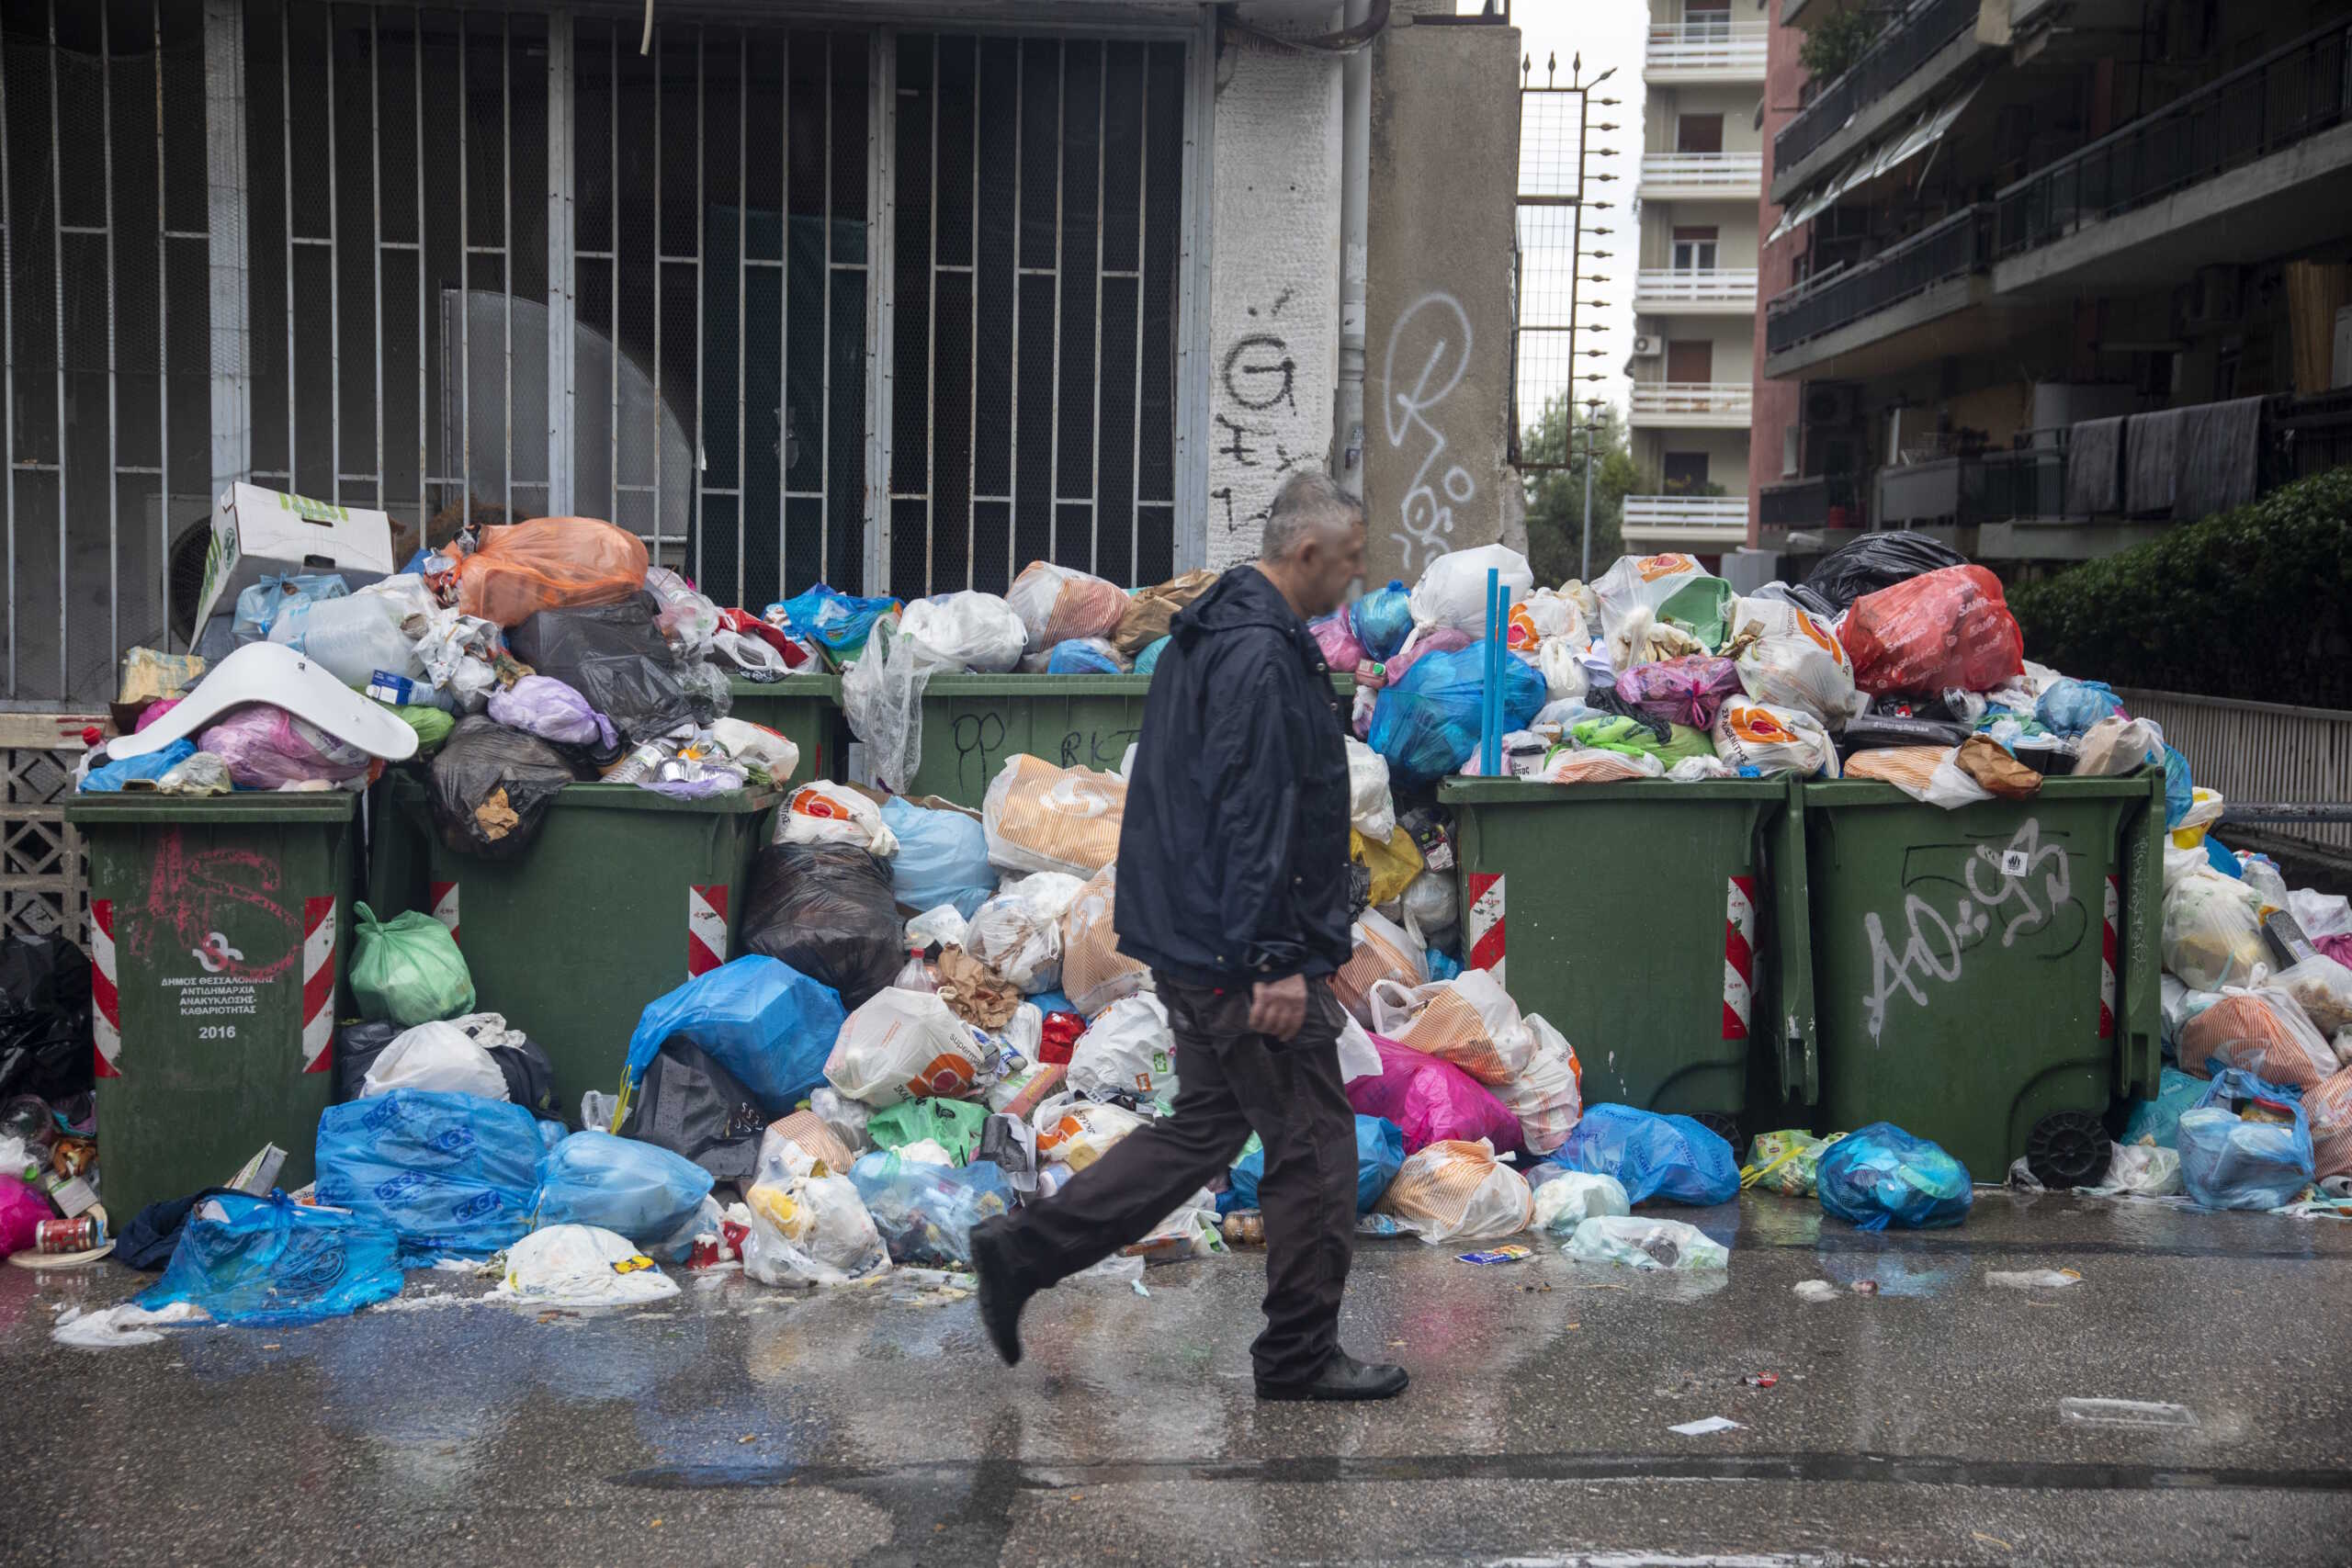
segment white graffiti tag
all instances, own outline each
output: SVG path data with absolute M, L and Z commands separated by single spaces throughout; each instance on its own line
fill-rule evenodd
M 2071 873 L 2064 846 L 2041 843 L 2038 820 L 2030 818 L 2017 829 L 2006 850 L 1979 845 L 1966 863 L 1962 881 L 1969 897 L 1960 898 L 1948 917 L 1919 894 L 1905 895 L 1905 942 L 1899 953 L 1888 941 L 1882 917 L 1874 910 L 1863 918 L 1873 965 L 1871 987 L 1863 998 L 1868 1030 L 1876 1042 L 1884 1022 L 1887 1003 L 1898 990 L 1921 1008 L 1928 1004 L 1921 977 L 1949 984 L 1962 977 L 1964 953 L 1990 932 L 1995 911 L 2011 910 L 2001 934 L 2001 946 L 2011 947 L 2019 936 L 2044 929 L 2071 900 Z M 2040 898 L 2030 882 L 2037 872 L 2043 873 Z
M 1397 317 L 1389 335 L 1382 369 L 1385 433 L 1391 449 L 1403 450 L 1408 437 L 1417 434 L 1429 444 L 1398 508 L 1399 531 L 1391 536 L 1401 547 L 1401 564 L 1408 577 L 1419 564 L 1417 549 L 1432 558 L 1451 549 L 1454 506 L 1469 502 L 1476 495 L 1473 477 L 1459 463 L 1446 466 L 1434 485 L 1430 479 L 1447 452 L 1447 439 L 1426 416 L 1454 390 L 1468 371 L 1474 335 L 1467 313 L 1456 299 L 1443 292 L 1424 295 Z M 1402 370 L 1412 378 L 1409 385 L 1399 384 L 1400 355 Z

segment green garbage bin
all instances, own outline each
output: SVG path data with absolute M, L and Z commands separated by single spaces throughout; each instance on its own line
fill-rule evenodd
M 1794 1063 L 1787 1084 L 1797 1098 L 1816 1100 L 1815 1128 L 1847 1130 L 1883 1119 L 1945 1146 L 1979 1181 L 1999 1181 L 2018 1156 L 2051 1187 L 2096 1182 L 2109 1163 L 2106 1116 L 2117 1097 L 2155 1092 L 2158 1071 L 2163 778 L 2157 771 L 2120 778 L 2050 778 L 2030 800 L 1982 802 L 1949 811 L 1916 801 L 1888 784 L 1860 781 L 1805 783 L 1799 792 L 1817 1025 L 1817 1095 L 1805 1092 L 1814 1064 Z
M 66 807 L 66 819 L 82 834 L 88 854 L 101 1199 L 118 1225 L 147 1204 L 225 1182 L 266 1143 L 288 1152 L 279 1184 L 292 1190 L 311 1179 L 317 1120 L 331 1101 L 331 1047 L 350 950 L 357 797 L 335 791 L 184 799 L 147 794 L 77 795 Z
M 797 746 L 801 759 L 791 778 L 775 782 L 797 784 L 819 778 L 842 779 L 849 732 L 840 703 L 841 677 L 830 675 L 796 675 L 767 683 L 734 678 L 730 682 L 730 716 L 777 730 Z
M 559 1109 L 572 1119 L 584 1090 L 616 1090 L 630 1035 L 646 1003 L 737 954 L 735 933 L 754 852 L 764 841 L 778 793 L 751 791 L 685 802 L 630 784 L 574 784 L 551 801 L 537 840 L 513 861 L 491 861 L 457 853 L 433 835 L 428 907 L 456 933 L 474 982 L 480 1010 L 497 1012 L 544 1047 L 551 1062 Z M 424 821 L 428 808 L 423 785 L 411 778 L 400 789 L 403 808 Z
M 1439 803 L 1454 812 L 1465 965 L 1495 971 L 1522 1011 L 1540 1013 L 1564 1033 L 1579 1055 L 1585 1101 L 1693 1114 L 1738 1143 L 1748 1099 L 1751 1047 L 1800 1055 L 1812 1010 L 1804 909 L 1782 897 L 1779 863 L 1798 852 L 1787 782 L 1772 780 L 1556 785 L 1528 781 L 1452 778 L 1440 784 Z
M 975 809 L 982 807 L 988 786 L 1007 758 L 1019 754 L 1036 755 L 1057 765 L 1115 773 L 1141 729 L 1150 675 L 940 674 L 931 677 L 922 698 L 922 753 L 905 793 L 910 795 L 935 795 Z M 1353 697 L 1353 675 L 1334 675 L 1333 687 L 1343 700 Z

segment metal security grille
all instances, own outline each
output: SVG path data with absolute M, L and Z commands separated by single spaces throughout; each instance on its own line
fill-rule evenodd
M 1185 49 L 1179 43 L 906 35 L 897 39 L 891 284 L 893 359 L 888 566 L 889 592 L 902 597 L 967 588 L 1001 592 L 1027 560 L 1045 558 L 1125 582 L 1158 582 L 1174 571 L 1176 273 L 1182 209 Z

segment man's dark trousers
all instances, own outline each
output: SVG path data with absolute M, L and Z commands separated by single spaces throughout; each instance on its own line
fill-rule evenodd
M 1042 1289 L 1089 1267 L 1140 1237 L 1233 1162 L 1254 1128 L 1266 1156 L 1259 1193 L 1267 1242 L 1266 1328 L 1251 1348 L 1257 1381 L 1286 1384 L 1311 1381 L 1338 1348 L 1338 1315 L 1351 1256 L 1357 1187 L 1353 1111 L 1342 1088 L 1336 1044 L 1343 1016 L 1325 979 L 1309 980 L 1306 1023 L 1287 1043 L 1249 1030 L 1250 989 L 1217 992 L 1156 976 L 1157 994 L 1168 1010 L 1177 1046 L 1179 1092 L 1172 1114 L 1125 1137 L 1046 1201 L 1017 1211 L 1001 1231 L 1023 1284 Z

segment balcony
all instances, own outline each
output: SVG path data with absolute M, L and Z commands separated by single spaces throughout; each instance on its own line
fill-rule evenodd
M 1766 529 L 1844 529 L 1858 526 L 1860 520 L 1852 502 L 1854 486 L 1851 475 L 1818 475 L 1762 487 L 1758 500 L 1759 525 Z
M 1883 468 L 1875 477 L 1873 517 L 1883 526 L 1906 528 L 1932 525 L 1973 526 L 1988 523 L 2060 519 L 2064 512 L 2065 455 L 2061 449 L 2043 447 L 1945 458 Z
M 1774 141 L 1776 178 L 1793 176 L 1798 166 L 1860 115 L 1901 86 L 1963 33 L 1974 29 L 1981 0 L 1923 0 L 1885 29 L 1871 51 L 1843 74 L 1823 86 L 1806 107 L 1777 133 Z
M 1642 200 L 1676 199 L 1716 199 L 1754 200 L 1760 197 L 1762 175 L 1761 152 L 1683 153 L 1650 152 L 1643 155 L 1637 194 Z
M 1759 276 L 1755 269 L 1642 269 L 1637 275 L 1633 307 L 1637 313 L 1654 315 L 1752 315 L 1756 303 Z
M 1644 70 L 1645 82 L 1657 85 L 1763 82 L 1766 71 L 1768 26 L 1761 23 L 1700 22 L 1652 27 L 1649 33 Z
M 1980 206 L 1962 210 L 1855 267 L 1812 280 L 1771 300 L 1767 308 L 1767 355 L 1775 357 L 1910 300 L 1930 296 L 1910 314 L 1924 321 L 1971 303 L 1968 289 L 1950 290 L 1945 287 L 1984 271 L 1990 261 L 1991 208 Z M 1954 296 L 1947 300 L 1932 297 L 1939 288 Z
M 1750 383 L 1712 383 L 1634 382 L 1631 388 L 1630 423 L 1638 428 L 1746 428 L 1751 422 L 1752 389 Z
M 1739 547 L 1747 541 L 1747 503 L 1745 496 L 1627 495 L 1623 502 L 1622 532 L 1627 548 L 1641 551 L 1677 550 L 1709 554 Z

